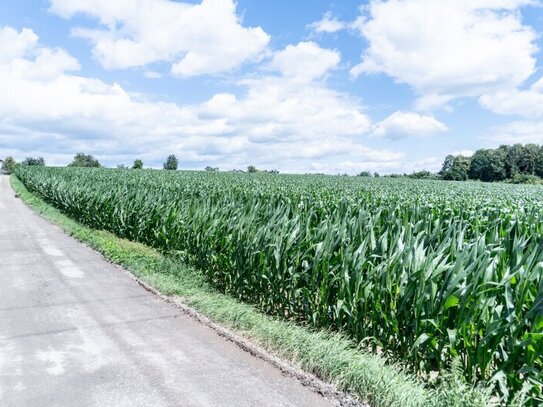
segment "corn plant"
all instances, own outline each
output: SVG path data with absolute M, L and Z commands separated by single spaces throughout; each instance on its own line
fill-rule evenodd
M 199 267 L 219 290 L 256 305 L 266 313 L 350 335 L 356 342 L 402 362 L 421 375 L 447 368 L 453 360 L 460 360 L 465 375 L 493 385 L 505 403 L 523 391 L 533 405 L 542 401 L 543 337 L 543 190 L 538 186 L 409 180 L 405 179 L 189 172 L 132 171 L 19 167 L 16 174 L 28 189 L 80 222 L 179 256 Z

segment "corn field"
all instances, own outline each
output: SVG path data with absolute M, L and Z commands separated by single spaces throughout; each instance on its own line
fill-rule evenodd
M 483 383 L 493 383 L 505 401 L 522 388 L 530 393 L 535 405 L 543 396 L 543 188 L 536 186 L 426 181 L 404 179 L 255 174 L 18 167 L 17 175 L 27 188 L 73 218 L 93 228 L 108 230 L 119 236 L 179 255 L 202 270 L 218 289 L 274 315 L 342 333 L 423 375 L 446 367 L 457 357 L 462 363 L 467 377 L 475 377 Z

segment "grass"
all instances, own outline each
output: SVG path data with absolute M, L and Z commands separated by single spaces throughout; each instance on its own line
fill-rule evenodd
M 337 334 L 315 330 L 265 315 L 251 306 L 219 293 L 209 285 L 202 272 L 183 263 L 174 257 L 165 255 L 141 244 L 121 239 L 108 232 L 90 229 L 76 222 L 28 191 L 16 177 L 11 176 L 11 185 L 21 199 L 36 212 L 49 221 L 59 226 L 67 233 L 101 253 L 106 259 L 123 267 L 165 295 L 175 295 L 181 297 L 184 303 L 218 323 L 232 329 L 276 355 L 325 380 L 369 403 L 372 407 L 387 406 L 484 406 L 490 404 L 488 391 L 468 384 L 462 377 L 462 372 L 455 368 L 443 375 L 438 383 L 428 384 L 403 370 L 399 365 L 390 363 L 378 355 L 369 353 L 358 347 L 351 341 Z

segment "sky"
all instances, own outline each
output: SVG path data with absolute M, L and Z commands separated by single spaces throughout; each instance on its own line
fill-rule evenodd
M 542 3 L 535 0 L 237 0 L 22 0 L 0 2 L 0 158 L 10 155 L 21 161 L 26 156 L 43 156 L 50 165 L 67 165 L 77 151 L 95 155 L 105 166 L 128 165 L 141 158 L 147 167 L 159 168 L 169 154 L 177 155 L 182 169 L 202 169 L 209 165 L 224 170 L 256 168 L 292 173 L 356 174 L 362 171 L 386 173 L 438 170 L 447 154 L 472 154 L 476 149 L 516 143 L 543 143 Z

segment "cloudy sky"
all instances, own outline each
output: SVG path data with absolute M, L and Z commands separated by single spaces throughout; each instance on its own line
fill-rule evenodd
M 129 164 L 138 157 L 148 166 L 159 167 L 167 155 L 175 153 L 185 169 L 201 169 L 209 165 L 225 169 L 244 168 L 248 165 L 288 172 L 356 173 L 365 170 L 387 173 L 424 169 L 437 170 L 446 155 L 509 143 L 543 143 L 543 84 L 542 59 L 543 6 L 536 0 L 407 0 L 371 1 L 339 0 L 21 0 L 0 2 L 0 157 L 13 154 L 18 160 L 30 155 L 43 155 L 49 164 L 65 164 L 78 151 L 94 154 L 106 165 Z

